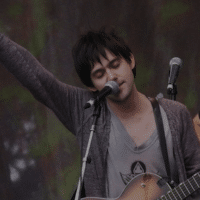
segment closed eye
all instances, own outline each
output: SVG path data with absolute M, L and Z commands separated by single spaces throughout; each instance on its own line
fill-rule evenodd
M 114 69 L 115 69 L 119 67 L 120 64 L 114 64 L 110 67 Z
M 98 69 L 100 70 L 95 70 L 97 71 L 93 72 L 92 76 L 95 78 L 101 78 L 103 75 L 105 70 L 103 69 Z
M 118 68 L 120 66 L 121 62 L 120 58 L 117 58 L 112 61 L 111 62 L 109 66 L 111 66 L 109 67 L 115 69 Z

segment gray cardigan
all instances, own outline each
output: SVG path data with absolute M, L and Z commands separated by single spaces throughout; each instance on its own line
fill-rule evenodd
M 83 107 L 88 100 L 94 95 L 87 90 L 68 85 L 59 81 L 48 71 L 25 49 L 0 33 L 0 60 L 7 69 L 27 88 L 28 88 L 35 98 L 53 111 L 68 130 L 75 134 L 79 142 L 80 147 L 83 139 L 83 154 L 85 151 L 92 122 L 93 107 L 84 111 Z M 189 112 L 183 104 L 162 98 L 158 101 L 165 111 L 168 118 L 173 140 L 175 158 L 179 176 L 179 181 L 182 182 L 200 170 L 200 145 L 195 133 L 192 120 Z M 110 125 L 111 115 L 107 106 L 106 102 L 101 102 L 101 112 L 97 124 L 96 131 L 93 138 L 90 153 L 91 162 L 87 166 L 84 180 L 86 196 L 106 197 L 106 191 L 105 187 L 107 163 L 106 159 L 109 142 Z

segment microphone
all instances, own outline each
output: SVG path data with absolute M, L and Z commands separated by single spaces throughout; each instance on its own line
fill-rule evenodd
M 176 82 L 177 76 L 178 78 L 179 71 L 182 66 L 182 62 L 183 63 L 181 59 L 177 57 L 175 57 L 171 59 L 169 63 L 170 68 L 168 82 L 167 91 L 170 92 L 173 88 L 173 86 Z
M 117 82 L 113 81 L 108 81 L 105 85 L 104 87 L 98 94 L 95 98 L 92 98 L 85 104 L 84 109 L 86 109 L 92 106 L 97 102 L 99 102 L 107 96 L 111 94 L 117 94 L 119 91 L 119 86 Z

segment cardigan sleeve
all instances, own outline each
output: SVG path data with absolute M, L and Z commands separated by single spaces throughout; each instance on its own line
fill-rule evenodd
M 82 111 L 80 110 L 83 106 L 83 104 L 90 96 L 87 90 L 86 90 L 69 85 L 59 81 L 53 74 L 44 68 L 41 64 L 29 51 L 13 41 L 7 37 L 0 33 L 0 61 L 8 71 L 12 73 L 24 87 L 26 87 L 38 101 L 42 103 L 54 111 L 54 112 L 63 124 L 73 133 L 75 132 L 75 127 L 76 127 Z
M 174 149 L 174 153 L 176 160 L 177 167 L 179 174 L 179 181 L 180 183 L 184 181 L 200 171 L 200 144 L 196 134 L 194 128 L 193 122 L 190 114 L 186 106 L 179 102 L 170 100 L 169 99 L 161 98 L 159 101 L 161 105 L 165 111 L 167 115 L 171 132 L 172 134 Z M 196 197 L 197 195 L 200 200 L 199 194 L 199 190 L 192 195 Z M 188 199 L 192 199 L 189 196 Z
M 194 174 L 199 173 L 200 173 L 200 143 L 196 133 L 194 127 L 193 121 L 189 112 L 186 108 L 182 110 L 181 115 L 183 127 L 182 142 L 182 148 L 184 159 L 185 166 L 187 175 L 187 178 L 189 178 L 193 176 Z M 195 199 L 200 199 L 200 190 L 199 189 L 191 195 Z

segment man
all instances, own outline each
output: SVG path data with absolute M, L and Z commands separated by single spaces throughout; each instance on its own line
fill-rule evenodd
M 163 177 L 167 176 L 166 170 L 160 147 L 153 109 L 150 101 L 146 96 L 137 91 L 134 81 L 136 73 L 135 59 L 131 51 L 121 38 L 112 33 L 107 33 L 104 31 L 90 32 L 81 37 L 73 49 L 73 56 L 76 70 L 83 83 L 87 86 L 89 90 L 85 90 L 62 83 L 58 80 L 49 72 L 25 49 L 2 35 L 0 37 L 0 60 L 8 70 L 16 76 L 21 83 L 31 91 L 35 98 L 53 110 L 62 123 L 77 137 L 84 156 L 93 119 L 92 117 L 94 106 L 83 111 L 84 104 L 91 98 L 94 97 L 94 93 L 101 90 L 108 81 L 116 81 L 119 85 L 119 91 L 117 94 L 108 96 L 105 100 L 100 103 L 101 109 L 91 147 L 89 155 L 90 161 L 87 165 L 84 178 L 84 184 L 85 192 L 87 197 L 106 197 L 115 198 L 119 196 L 132 178 L 141 173 L 149 172 L 154 173 Z M 171 178 L 177 183 L 181 183 L 193 175 L 200 170 L 200 147 L 195 134 L 194 129 L 190 115 L 185 106 L 179 103 L 162 98 L 160 98 L 159 103 L 163 120 L 171 171 Z

